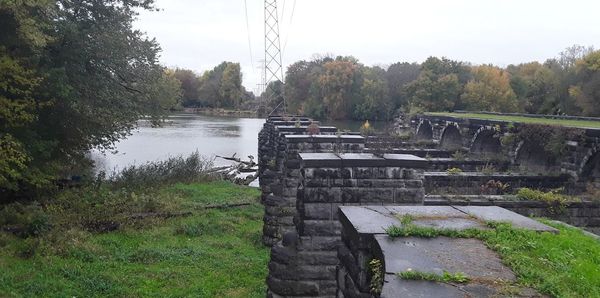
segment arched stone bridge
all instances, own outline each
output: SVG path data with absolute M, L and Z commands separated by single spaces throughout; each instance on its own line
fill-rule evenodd
M 439 148 L 453 151 L 462 149 L 474 155 L 496 156 L 508 160 L 513 166 L 543 173 L 551 171 L 569 174 L 578 180 L 600 180 L 600 129 L 586 128 L 572 128 L 580 131 L 582 137 L 575 139 L 566 139 L 566 148 L 559 158 L 551 158 L 550 154 L 540 144 L 527 140 L 519 142 L 507 143 L 503 141 L 523 128 L 526 124 L 494 120 L 488 120 L 472 118 L 461 118 L 449 116 L 429 115 L 420 115 L 411 119 L 411 126 L 414 131 L 414 136 L 417 142 L 424 143 L 431 142 L 436 143 Z

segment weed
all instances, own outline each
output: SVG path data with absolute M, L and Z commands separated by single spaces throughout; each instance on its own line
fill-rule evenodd
M 311 122 L 311 124 L 307 126 L 307 130 L 306 128 L 307 133 L 311 136 L 320 134 L 320 129 L 319 125 L 313 122 Z
M 563 188 L 556 189 L 545 192 L 538 190 L 531 189 L 527 188 L 522 188 L 517 191 L 517 196 L 519 199 L 531 201 L 539 201 L 548 203 L 550 205 L 549 208 L 552 214 L 561 214 L 565 212 L 566 208 L 573 199 L 568 196 L 561 194 L 564 190 Z
M 458 150 L 452 154 L 452 158 L 458 161 L 463 161 L 467 159 L 467 155 L 464 151 Z
M 370 290 L 372 294 L 376 295 L 380 295 L 383 285 L 384 279 L 383 266 L 381 260 L 376 259 L 372 259 L 369 263 L 369 268 L 371 276 L 370 286 Z
M 410 280 L 421 280 L 438 282 L 445 283 L 466 283 L 470 281 L 470 278 L 461 272 L 449 273 L 451 272 L 444 271 L 441 275 L 439 274 L 409 270 L 397 273 L 400 278 Z
M 457 175 L 463 172 L 462 169 L 454 167 L 450 168 L 449 168 L 445 171 L 450 175 Z
M 115 173 L 110 177 L 111 185 L 116 188 L 139 189 L 161 186 L 162 185 L 180 182 L 188 183 L 214 180 L 216 177 L 209 172 L 213 167 L 213 160 L 204 158 L 197 151 L 186 157 L 180 156 L 168 158 L 167 160 L 150 162 L 140 165 L 134 165 L 124 168 L 120 173 Z
M 493 180 L 489 180 L 484 184 L 480 186 L 480 190 L 481 194 L 490 195 L 501 195 L 506 193 L 510 187 L 510 183 L 503 183 L 500 181 Z

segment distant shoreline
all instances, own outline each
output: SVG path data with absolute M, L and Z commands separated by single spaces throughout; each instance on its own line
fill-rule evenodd
M 256 111 L 246 110 L 225 109 L 221 108 L 184 108 L 183 112 L 190 113 L 194 113 L 213 116 L 230 116 L 256 118 L 258 118 Z

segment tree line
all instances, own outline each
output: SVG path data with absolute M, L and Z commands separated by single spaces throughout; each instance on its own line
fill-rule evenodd
M 317 118 L 370 120 L 389 120 L 398 112 L 470 110 L 474 111 L 519 112 L 537 114 L 562 114 L 592 116 L 600 116 L 600 51 L 576 45 L 568 48 L 555 58 L 548 59 L 544 63 L 534 62 L 511 65 L 503 68 L 492 65 L 478 65 L 446 58 L 430 57 L 421 64 L 401 62 L 386 67 L 362 65 L 355 57 L 317 57 L 309 61 L 299 61 L 289 66 L 284 87 L 276 81 L 267 91 L 275 94 L 261 95 L 274 101 L 268 104 L 271 109 L 285 96 L 287 103 L 288 112 L 303 114 Z
M 205 107 L 212 108 L 225 108 L 236 109 L 245 108 L 249 101 L 254 99 L 254 95 L 246 90 L 242 85 L 242 77 L 240 64 L 225 61 L 220 64 L 211 70 L 207 71 L 200 75 L 189 69 L 177 68 L 173 70 L 174 76 L 180 82 L 182 91 L 181 106 L 199 108 Z

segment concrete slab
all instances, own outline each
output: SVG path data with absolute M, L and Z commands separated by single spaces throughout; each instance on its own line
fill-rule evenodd
M 382 290 L 381 297 L 384 298 L 407 297 L 421 298 L 441 297 L 452 298 L 464 298 L 466 294 L 453 285 L 433 282 L 423 281 L 402 280 L 398 276 L 390 274 L 386 274 L 384 286 Z
M 549 226 L 543 224 L 537 221 L 500 207 L 494 206 L 452 206 L 456 209 L 478 218 L 484 221 L 492 221 L 507 222 L 511 223 L 514 227 L 544 232 L 558 233 L 558 230 Z
M 300 158 L 304 166 L 308 168 L 315 167 L 313 168 L 332 167 L 341 167 L 342 163 L 341 158 L 336 155 L 337 154 L 331 153 L 300 153 Z
M 378 157 L 372 154 L 368 153 L 344 153 L 339 155 L 342 161 L 344 167 L 383 167 L 387 166 L 387 162 L 384 158 Z
M 394 239 L 386 235 L 376 235 L 375 239 L 382 250 L 385 258 L 386 273 L 394 273 L 403 272 L 409 269 L 414 271 L 441 274 L 445 271 L 452 272 L 461 272 L 474 279 L 483 280 L 501 280 L 511 282 L 516 280 L 514 273 L 507 267 L 503 265 L 498 255 L 486 247 L 484 243 L 476 239 L 450 238 L 446 237 L 426 238 L 410 237 Z
M 354 227 L 358 233 L 365 234 L 385 234 L 385 229 L 393 225 L 400 225 L 399 219 L 394 216 L 381 206 L 371 206 L 367 207 L 359 206 L 340 206 L 339 209 L 343 216 L 345 216 Z
M 389 166 L 399 167 L 416 168 L 423 168 L 427 167 L 429 163 L 426 159 L 410 154 L 384 154 L 383 156 L 388 162 Z

